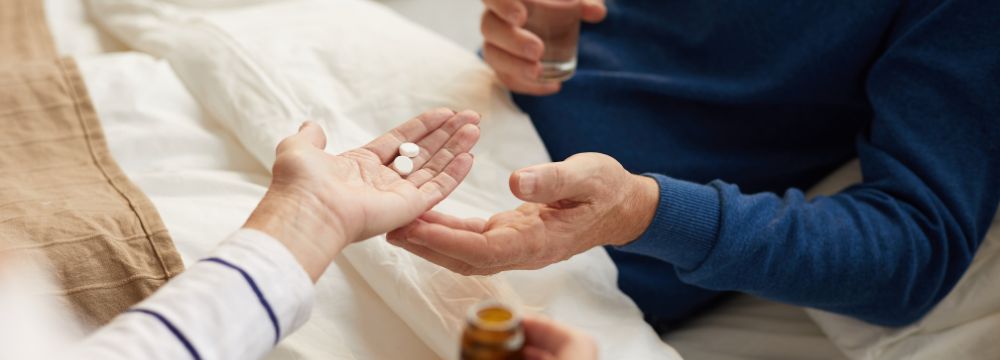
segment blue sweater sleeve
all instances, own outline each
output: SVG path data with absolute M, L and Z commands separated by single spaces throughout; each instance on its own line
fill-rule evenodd
M 660 203 L 653 222 L 642 237 L 620 249 L 652 256 L 674 264 L 682 281 L 708 289 L 740 291 L 775 300 L 832 311 L 881 325 L 898 326 L 918 320 L 949 292 L 968 267 L 1000 203 L 1000 97 L 1000 28 L 991 14 L 1000 14 L 998 2 L 943 1 L 935 3 L 915 1 L 902 8 L 891 32 L 886 35 L 884 52 L 873 62 L 865 84 L 873 112 L 871 127 L 857 137 L 857 149 L 864 181 L 835 195 L 807 200 L 801 191 L 791 188 L 782 195 L 772 193 L 742 194 L 737 186 L 718 181 L 702 185 L 653 174 L 660 186 Z

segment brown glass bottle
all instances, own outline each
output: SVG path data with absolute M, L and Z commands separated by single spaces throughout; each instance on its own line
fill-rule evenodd
M 495 301 L 486 301 L 473 306 L 468 313 L 466 327 L 462 335 L 460 358 L 464 360 L 524 360 L 524 332 L 519 315 L 510 307 Z

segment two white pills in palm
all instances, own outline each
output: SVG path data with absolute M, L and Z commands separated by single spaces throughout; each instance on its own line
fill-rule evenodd
M 414 163 L 412 159 L 419 155 L 420 151 L 420 147 L 416 144 L 411 142 L 404 142 L 399 147 L 399 155 L 394 160 L 392 166 L 399 174 L 404 176 L 410 174 L 414 169 Z

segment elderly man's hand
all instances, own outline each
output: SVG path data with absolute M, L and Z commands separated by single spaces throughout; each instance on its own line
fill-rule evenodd
M 263 231 L 283 242 L 315 280 L 343 247 L 349 244 L 406 225 L 431 208 L 457 187 L 471 169 L 473 158 L 468 152 L 479 139 L 479 115 L 470 111 L 456 113 L 447 109 L 438 109 L 419 115 L 362 147 L 335 156 L 324 152 L 326 138 L 318 124 L 308 122 L 302 125 L 298 133 L 283 140 L 278 146 L 272 182 L 265 197 L 246 223 L 246 227 Z M 422 149 L 414 160 L 414 172 L 404 177 L 388 166 L 398 154 L 398 146 L 404 142 L 415 142 Z
M 658 202 L 658 185 L 653 179 L 628 173 L 614 158 L 598 153 L 576 154 L 562 162 L 534 166 L 514 172 L 510 179 L 510 186 L 515 196 L 527 202 L 515 210 L 497 214 L 488 220 L 476 219 L 461 219 L 435 212 L 428 212 L 412 223 L 389 233 L 390 242 L 441 266 L 466 275 L 484 275 L 512 269 L 536 269 L 565 259 L 596 246 L 625 244 L 639 237 L 652 221 Z
M 482 17 L 481 24 L 481 31 L 484 37 L 483 58 L 495 71 L 499 79 L 513 92 L 536 95 L 545 95 L 557 92 L 560 88 L 560 82 L 543 82 L 539 80 L 542 72 L 541 61 L 545 45 L 538 36 L 523 28 L 528 18 L 528 11 L 523 0 L 482 0 L 487 8 Z M 601 22 L 606 15 L 607 11 L 603 0 L 582 0 L 582 21 L 593 23 Z

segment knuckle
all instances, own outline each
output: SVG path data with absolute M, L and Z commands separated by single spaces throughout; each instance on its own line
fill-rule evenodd
M 592 152 L 590 153 L 585 153 L 594 163 L 598 164 L 603 167 L 621 167 L 617 161 L 612 157 L 608 155 L 601 153 Z

